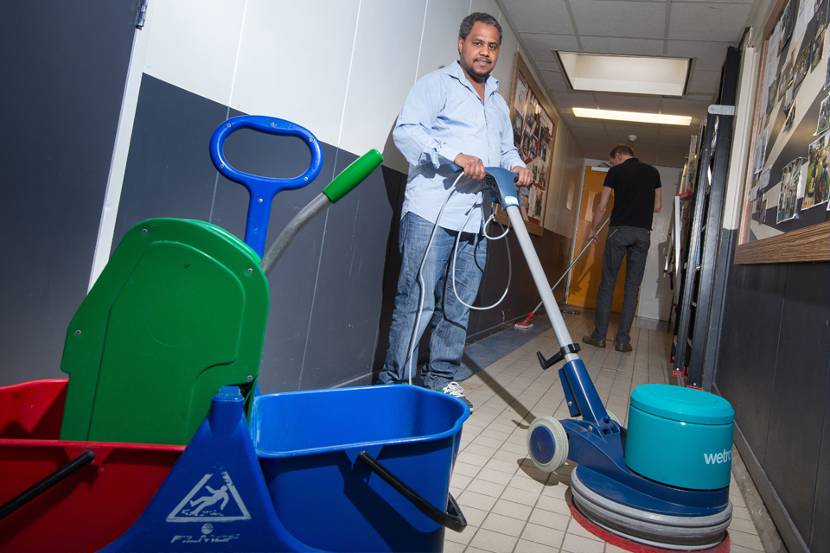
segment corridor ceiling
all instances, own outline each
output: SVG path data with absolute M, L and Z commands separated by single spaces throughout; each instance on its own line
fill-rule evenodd
M 560 112 L 564 121 L 574 134 L 586 157 L 604 160 L 613 144 L 628 142 L 627 135 L 636 134 L 635 149 L 642 161 L 665 166 L 681 167 L 689 148 L 689 137 L 705 118 L 707 106 L 714 102 L 719 84 L 721 68 L 729 46 L 738 45 L 753 9 L 753 0 L 711 1 L 689 0 L 498 0 L 501 7 L 540 78 Z M 555 54 L 555 50 L 592 53 L 682 57 L 692 58 L 691 69 L 685 96 L 679 98 L 616 93 L 576 92 L 571 89 Z M 571 113 L 574 107 L 689 115 L 693 117 L 692 128 L 578 119 Z

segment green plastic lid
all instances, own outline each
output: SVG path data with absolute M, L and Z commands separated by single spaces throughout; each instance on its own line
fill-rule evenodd
M 699 390 L 664 384 L 644 384 L 635 388 L 632 392 L 630 401 L 631 406 L 653 415 L 683 422 L 703 424 L 725 424 L 732 423 L 734 418 L 734 409 L 727 400 L 714 394 Z

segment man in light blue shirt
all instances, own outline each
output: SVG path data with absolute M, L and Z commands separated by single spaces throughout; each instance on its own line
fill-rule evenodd
M 429 322 L 432 329 L 429 362 L 421 375 L 425 386 L 463 399 L 470 404 L 454 377 L 460 364 L 466 338 L 469 310 L 463 303 L 471 304 L 476 298 L 486 259 L 486 240 L 479 238 L 483 223 L 481 186 L 486 166 L 499 166 L 516 172 L 518 185 L 531 185 L 532 175 L 520 158 L 514 143 L 507 104 L 498 93 L 498 81 L 490 75 L 497 61 L 502 38 L 501 27 L 496 19 L 485 13 L 472 13 L 461 22 L 458 41 L 459 60 L 418 80 L 406 100 L 393 132 L 394 142 L 410 164 L 399 235 L 399 245 L 402 261 L 389 336 L 389 347 L 379 379 L 381 383 L 407 382 L 417 366 L 417 348 L 410 356 L 409 345 L 413 338 L 417 343 Z M 423 260 L 423 308 L 418 330 L 413 337 L 421 292 L 417 276 Z M 459 244 L 453 278 L 451 260 L 457 239 Z M 438 227 L 425 260 L 424 254 L 436 223 Z M 465 175 L 454 185 L 459 175 L 458 166 Z

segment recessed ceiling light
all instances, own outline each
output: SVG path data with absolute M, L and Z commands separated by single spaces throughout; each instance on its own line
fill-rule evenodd
M 632 122 L 655 124 L 687 126 L 691 125 L 692 116 L 674 115 L 655 113 L 650 113 L 596 109 L 574 107 L 573 112 L 576 117 L 584 118 L 601 119 Z
M 688 78 L 690 63 L 690 58 L 678 58 L 635 56 L 592 54 L 574 52 L 556 51 L 571 87 L 575 90 L 674 96 L 683 96 Z

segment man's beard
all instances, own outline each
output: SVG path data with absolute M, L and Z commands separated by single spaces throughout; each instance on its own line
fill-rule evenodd
M 462 62 L 462 66 L 467 74 L 475 81 L 479 83 L 484 83 L 491 74 L 492 70 L 487 72 L 483 74 L 477 73 L 472 66 L 468 66 L 463 60 Z M 491 67 L 492 69 L 492 62 Z

